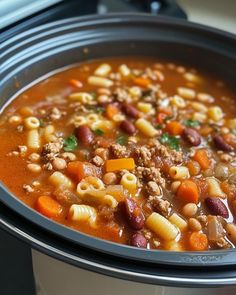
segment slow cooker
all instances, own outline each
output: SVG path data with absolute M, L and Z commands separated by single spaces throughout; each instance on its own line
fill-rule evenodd
M 119 293 L 130 294 L 196 294 L 200 292 L 204 294 L 234 294 L 236 290 L 236 250 L 200 252 L 173 252 L 139 249 L 117 244 L 92 237 L 72 230 L 56 223 L 38 214 L 26 206 L 1 185 L 0 190 L 0 224 L 3 229 L 23 240 L 33 248 L 33 265 L 36 282 L 41 286 L 37 294 L 77 294 L 81 292 L 85 294 L 91 294 L 95 291 L 101 294 Z M 0 88 L 1 96 L 0 106 L 2 108 L 27 87 L 60 69 L 79 62 L 103 57 L 145 55 L 181 61 L 221 75 L 230 82 L 235 83 L 236 54 L 235 53 L 236 39 L 234 35 L 214 29 L 180 20 L 141 14 L 110 14 L 103 16 L 89 16 L 62 20 L 38 27 L 15 36 L 2 43 L 1 56 Z M 198 286 L 204 288 L 197 291 Z

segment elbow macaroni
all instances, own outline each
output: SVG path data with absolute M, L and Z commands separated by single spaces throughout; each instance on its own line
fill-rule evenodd
M 86 104 L 92 101 L 93 100 L 93 96 L 90 94 L 86 92 L 78 92 L 70 94 L 69 99 L 76 101 L 78 101 L 82 103 Z
M 189 178 L 190 176 L 188 168 L 184 166 L 173 166 L 169 169 L 169 173 L 172 179 L 179 180 Z
M 169 217 L 169 220 L 170 222 L 178 227 L 180 231 L 183 231 L 187 229 L 188 225 L 186 221 L 181 217 L 178 214 L 174 213 Z
M 178 94 L 182 97 L 186 99 L 194 99 L 196 95 L 196 93 L 193 89 L 184 87 L 178 87 L 177 90 Z
M 37 129 L 31 129 L 33 130 L 29 130 L 27 134 L 27 146 L 32 149 L 39 149 L 40 147 L 40 138 L 39 133 Z
M 67 188 L 73 188 L 73 184 L 71 180 L 66 176 L 62 173 L 57 171 L 53 173 L 49 178 L 49 182 L 53 185 L 57 187 L 61 186 Z
M 101 64 L 95 71 L 95 73 L 94 71 L 95 76 L 100 76 L 105 77 L 109 74 L 111 70 L 111 66 L 108 64 Z
M 216 122 L 222 119 L 223 117 L 223 113 L 221 108 L 217 106 L 213 106 L 215 107 L 210 107 L 208 110 L 208 114 L 209 118 Z
M 92 76 L 91 75 L 88 79 L 88 84 L 95 86 L 109 88 L 107 87 L 111 87 L 114 84 L 112 80 L 102 77 Z
M 130 71 L 131 72 L 127 65 L 123 64 L 121 66 L 120 64 L 119 70 L 120 74 L 125 77 L 130 75 Z
M 80 205 L 74 204 L 70 207 L 69 212 L 69 214 L 70 218 L 74 221 L 88 221 L 90 225 L 90 226 L 95 227 L 96 225 L 97 214 L 96 210 L 92 207 L 87 205 Z
M 137 120 L 136 119 L 135 125 L 143 134 L 150 137 L 154 137 L 158 133 L 157 131 L 150 122 L 145 119 L 141 118 Z
M 154 113 L 154 109 L 152 105 L 153 104 L 148 103 L 140 102 L 137 104 L 138 109 L 142 112 L 145 113 Z
M 147 227 L 154 232 L 161 238 L 166 241 L 174 240 L 177 236 L 179 232 L 176 226 L 171 223 L 164 217 L 158 213 L 154 212 L 147 218 L 146 223 Z

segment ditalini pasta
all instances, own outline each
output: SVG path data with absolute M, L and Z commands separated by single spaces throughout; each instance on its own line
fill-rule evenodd
M 133 193 L 136 191 L 137 187 L 137 178 L 134 174 L 130 173 L 126 173 L 122 176 L 121 181 L 121 185 L 130 192 Z
M 90 225 L 90 226 L 95 227 L 96 225 L 97 214 L 96 210 L 92 207 L 87 205 L 77 205 L 75 204 L 71 206 L 69 210 L 69 214 L 70 218 L 74 221 L 88 221 Z
M 40 148 L 40 138 L 39 133 L 37 129 L 32 129 L 28 131 L 27 136 L 27 145 L 30 149 L 34 149 L 36 150 Z
M 214 197 L 226 198 L 226 196 L 224 192 L 223 192 L 217 179 L 212 177 L 210 177 L 206 179 L 207 184 L 208 186 L 208 190 L 209 196 Z
M 66 188 L 72 188 L 73 186 L 73 184 L 71 180 L 66 176 L 62 173 L 57 171 L 53 173 L 49 178 L 50 183 L 57 187 L 62 186 Z
M 169 251 L 206 251 L 236 248 L 236 94 L 222 78 L 205 73 L 191 65 L 185 65 L 173 60 L 163 61 L 159 58 L 135 57 L 130 56 L 96 60 L 79 64 L 61 71 L 26 90 L 6 106 L 0 115 L 0 181 L 18 198 L 47 218 L 80 232 L 110 241 L 148 249 L 157 249 Z

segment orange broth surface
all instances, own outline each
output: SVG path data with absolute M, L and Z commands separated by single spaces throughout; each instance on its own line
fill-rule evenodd
M 40 211 L 37 204 L 39 196 L 48 196 L 60 206 L 58 213 L 48 217 L 64 225 L 93 236 L 119 243 L 148 248 L 183 251 L 188 250 L 205 250 L 234 248 L 236 244 L 235 236 L 236 228 L 235 222 L 236 208 L 235 178 L 236 118 L 236 99 L 234 90 L 223 81 L 196 69 L 181 64 L 162 61 L 156 59 L 135 57 L 131 58 L 125 57 L 80 64 L 52 75 L 26 90 L 5 108 L 0 117 L 0 179 L 8 189 L 28 206 Z M 108 185 L 118 185 L 122 190 L 122 201 L 113 196 L 117 203 L 113 209 L 109 203 L 92 198 L 89 194 L 83 198 L 75 191 L 79 181 L 67 171 L 69 162 L 77 161 L 91 163 L 97 171 L 93 176 L 103 181 L 106 173 L 106 161 L 120 158 L 134 158 L 135 168 L 130 170 L 120 169 L 111 172 L 115 178 L 111 184 L 104 184 L 105 189 Z M 195 203 L 178 196 L 178 187 L 187 179 L 197 184 L 199 198 Z M 70 179 L 74 187 L 69 189 L 74 201 L 62 198 L 65 187 L 56 187 L 48 177 L 58 171 Z M 41 124 L 36 129 L 39 135 L 40 143 L 39 148 L 30 148 L 27 143 L 29 129 L 24 121 L 30 117 L 36 117 Z M 90 219 L 82 217 L 72 221 L 70 209 L 73 204 L 90 206 L 96 213 L 95 224 L 91 226 Z M 174 227 L 176 233 L 174 238 L 166 237 L 159 231 L 162 225 L 150 226 L 147 220 L 154 212 Z M 105 63 L 111 69 L 101 77 L 113 82 L 111 86 L 92 85 L 88 81 L 89 76 L 100 76 L 94 72 Z M 132 173 L 136 178 L 136 188 L 132 193 L 125 187 L 121 185 L 121 178 L 126 173 Z M 203 170 L 193 156 L 200 149 L 206 150 L 211 165 Z M 136 123 L 139 118 L 146 119 L 156 130 L 155 135 L 150 136 L 141 131 Z M 100 114 L 96 120 L 104 123 L 91 125 L 86 122 L 78 126 L 74 119 L 76 115 L 87 118 L 88 114 Z M 50 158 L 45 159 L 45 145 L 51 142 L 57 142 L 60 138 L 62 147 Z M 195 248 L 191 245 L 190 236 L 195 232 L 206 237 L 207 243 Z M 170 174 L 170 167 L 188 167 L 188 174 L 181 178 L 173 178 Z M 218 184 L 222 194 L 213 196 L 209 188 L 208 178 L 214 179 Z M 86 126 L 92 134 L 92 139 L 89 143 L 83 144 L 83 132 L 77 132 L 81 126 Z M 78 92 L 90 94 L 92 102 L 82 102 L 77 98 L 72 100 L 71 95 Z M 184 229 L 180 229 L 176 223 L 168 221 L 173 214 L 178 214 L 185 224 Z M 201 139 L 199 145 L 189 139 L 188 128 L 195 130 Z M 188 217 L 183 206 L 192 202 L 198 211 Z M 215 225 L 222 229 L 213 239 L 209 221 L 213 216 Z M 65 142 L 72 134 L 78 145 L 67 151 Z M 178 91 L 179 86 L 192 90 L 194 98 L 189 98 Z M 119 116 L 114 115 L 110 118 L 106 112 L 108 105 L 114 105 Z M 176 135 L 171 127 L 167 127 L 170 122 L 178 122 L 182 129 Z M 133 106 L 138 113 L 137 117 L 130 116 L 125 108 L 127 104 Z M 54 129 L 51 139 L 46 138 L 44 131 L 47 125 L 52 125 Z M 63 159 L 64 169 L 53 168 L 54 158 Z M 122 121 L 129 121 L 134 128 L 132 132 L 121 126 Z M 218 119 L 209 110 L 217 106 L 222 114 Z M 141 153 L 141 146 L 152 152 L 151 159 Z M 185 105 L 180 107 L 175 104 L 173 97 L 181 98 Z M 65 151 L 75 155 L 74 159 L 62 158 Z M 150 112 L 143 111 L 140 102 L 150 105 Z M 153 144 L 155 140 L 166 149 L 163 153 Z M 148 173 L 152 166 L 158 170 L 159 176 L 154 178 L 155 172 Z M 120 65 L 125 65 L 129 71 L 126 76 L 122 71 Z M 40 171 L 33 171 L 28 164 L 36 164 Z M 121 146 L 127 150 L 120 156 L 117 151 Z M 30 160 L 32 153 L 39 155 L 37 161 Z M 150 182 L 154 182 L 156 190 L 150 192 Z M 102 163 L 97 163 L 94 158 L 98 154 Z M 215 199 L 224 204 L 225 208 L 221 205 L 215 205 Z M 164 120 L 158 120 L 160 113 L 164 114 Z M 106 155 L 96 152 L 101 147 Z M 148 176 L 137 171 L 147 170 Z M 173 189 L 173 182 L 177 182 L 177 190 Z M 213 199 L 213 206 L 211 201 L 206 203 L 207 198 Z M 224 142 L 223 146 L 219 144 L 219 138 Z M 131 199 L 131 203 L 127 205 L 127 200 Z M 189 169 L 192 162 L 194 169 Z M 177 153 L 180 158 L 176 161 Z M 139 217 L 144 220 L 137 221 Z

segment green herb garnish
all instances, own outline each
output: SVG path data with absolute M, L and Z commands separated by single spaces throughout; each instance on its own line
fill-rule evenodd
M 201 124 L 200 123 L 199 121 L 188 119 L 190 120 L 185 120 L 184 123 L 185 126 L 190 127 L 197 127 Z
M 170 116 L 166 116 L 164 119 L 165 123 L 166 122 L 174 118 L 171 114 Z
M 97 129 L 93 130 L 94 134 L 98 136 L 100 136 L 104 134 L 104 131 L 100 129 Z
M 102 107 L 97 107 L 94 109 L 98 112 L 97 113 L 101 114 L 106 110 Z
M 45 121 L 43 119 L 39 119 L 40 125 L 40 127 L 45 127 Z
M 90 94 L 92 95 L 95 100 L 97 96 L 96 92 L 91 92 Z
M 235 136 L 236 134 L 236 129 L 233 129 L 232 132 Z
M 127 137 L 126 137 L 122 135 L 121 135 L 117 137 L 116 142 L 121 145 L 126 145 L 127 143 Z
M 154 127 L 159 130 L 162 129 L 162 125 L 160 124 L 158 124 Z
M 76 149 L 78 145 L 77 139 L 75 135 L 71 134 L 73 135 L 71 135 L 65 139 L 64 138 L 63 144 L 64 150 L 67 151 L 72 151 Z
M 97 113 L 100 114 L 101 114 L 106 110 L 102 107 L 100 107 L 93 105 L 86 105 L 86 107 L 87 109 Z
M 172 136 L 166 133 L 162 134 L 160 140 L 162 144 L 166 144 L 169 148 L 177 150 L 179 150 L 179 138 L 178 138 L 174 136 Z

